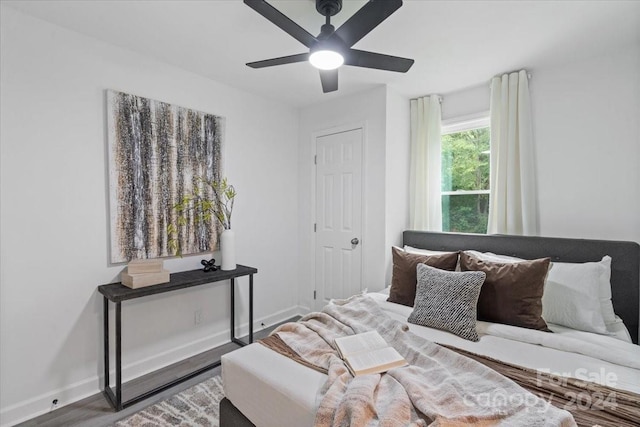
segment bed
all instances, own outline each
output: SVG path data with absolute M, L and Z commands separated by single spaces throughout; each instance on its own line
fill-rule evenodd
M 518 366 L 586 380 L 601 381 L 618 389 L 640 394 L 640 368 L 634 365 L 627 366 L 615 358 L 621 354 L 640 361 L 638 338 L 640 312 L 640 245 L 630 242 L 496 235 L 477 235 L 405 231 L 403 235 L 403 245 L 415 248 L 446 252 L 450 251 L 473 250 L 511 256 L 529 260 L 545 257 L 556 263 L 574 263 L 597 262 L 607 255 L 611 257 L 611 298 L 616 314 L 622 321 L 632 344 L 617 338 L 550 325 L 556 342 L 581 341 L 589 347 L 616 357 L 599 356 L 588 351 L 570 352 L 561 345 L 546 347 L 536 341 L 537 333 L 532 340 L 522 340 L 517 328 L 478 321 L 479 342 L 471 342 L 445 331 L 409 324 L 412 333 L 437 343 L 496 359 Z M 253 344 L 223 356 L 222 373 L 226 398 L 220 404 L 221 427 L 247 426 L 277 426 L 281 427 L 313 425 L 318 402 L 318 391 L 327 380 L 326 375 L 296 362 L 260 344 Z M 412 308 L 386 301 L 388 294 L 384 292 L 368 294 L 390 318 L 405 322 Z

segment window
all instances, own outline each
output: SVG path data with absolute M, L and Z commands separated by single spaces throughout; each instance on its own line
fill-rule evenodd
M 442 215 L 443 231 L 474 233 L 486 233 L 488 217 L 490 185 L 490 135 L 489 120 L 488 115 L 480 118 L 457 121 L 453 123 L 444 123 L 442 130 Z

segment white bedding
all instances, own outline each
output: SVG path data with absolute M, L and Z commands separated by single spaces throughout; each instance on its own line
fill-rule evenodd
M 409 324 L 410 331 L 435 342 L 445 344 L 521 366 L 596 382 L 640 394 L 640 347 L 611 337 L 567 329 L 551 325 L 554 334 L 483 322 L 479 322 L 478 331 L 481 337 L 480 342 L 470 342 L 448 332 Z M 222 357 L 222 372 L 225 396 L 258 427 L 278 426 L 291 427 L 312 426 L 317 405 L 316 392 L 325 381 L 327 376 L 299 364 L 258 344 L 252 344 Z M 369 293 L 390 317 L 405 322 L 412 308 L 388 302 L 386 293 Z

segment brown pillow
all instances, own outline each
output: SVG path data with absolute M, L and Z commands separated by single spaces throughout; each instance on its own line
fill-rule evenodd
M 482 271 L 486 273 L 486 278 L 481 290 L 478 302 L 478 319 L 486 321 L 551 332 L 542 317 L 542 298 L 545 280 L 551 260 L 548 258 L 510 263 L 504 263 L 484 261 L 462 252 L 460 256 L 461 271 Z
M 449 253 L 434 255 L 428 255 L 408 253 L 397 247 L 392 247 L 392 251 L 393 265 L 391 287 L 388 301 L 413 307 L 416 293 L 417 275 L 417 265 L 421 263 L 443 270 L 454 271 L 456 267 L 458 258 L 458 252 Z

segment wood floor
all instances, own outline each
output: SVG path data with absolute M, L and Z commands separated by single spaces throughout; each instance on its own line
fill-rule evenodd
M 148 406 L 161 401 L 209 378 L 220 374 L 221 367 L 217 367 L 125 409 L 119 412 L 115 412 L 102 393 L 99 393 L 25 422 L 17 425 L 22 427 L 39 426 L 53 427 L 57 426 L 72 427 L 95 427 L 108 426 Z M 205 366 L 218 359 L 224 354 L 239 348 L 236 344 L 229 343 L 180 362 L 176 363 L 131 381 L 123 389 L 123 401 L 128 400 L 130 396 L 139 394 L 143 392 Z M 254 340 L 265 338 L 278 324 L 254 333 Z M 295 321 L 300 317 L 296 317 L 286 321 Z M 247 336 L 241 339 L 246 340 Z

